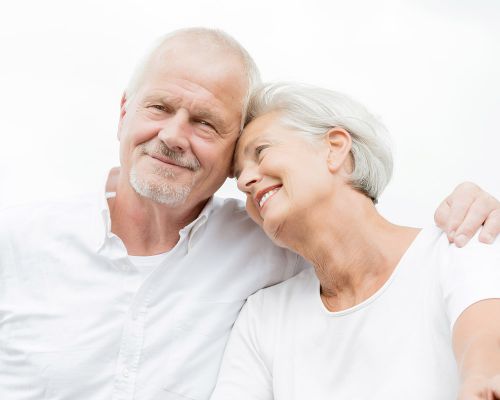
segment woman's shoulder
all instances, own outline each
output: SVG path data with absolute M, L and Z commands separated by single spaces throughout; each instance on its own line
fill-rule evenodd
M 449 266 L 450 267 L 461 265 L 477 264 L 480 262 L 486 262 L 490 263 L 500 262 L 500 239 L 491 244 L 485 244 L 479 241 L 479 232 L 463 247 L 458 247 L 454 244 L 449 242 L 446 234 L 437 227 L 429 227 L 422 230 L 423 243 L 427 251 L 422 254 L 431 253 L 443 267 Z
M 434 259 L 443 266 L 458 262 L 465 263 L 474 260 L 475 264 L 480 259 L 498 260 L 500 256 L 500 240 L 496 240 L 493 244 L 485 244 L 479 241 L 477 233 L 464 247 L 459 248 L 454 244 L 449 242 L 446 234 L 438 228 L 434 226 L 430 226 L 423 229 L 419 234 L 413 245 L 411 246 L 412 254 L 423 259 Z
M 429 274 L 437 279 L 437 287 L 451 326 L 452 326 L 462 312 L 471 305 L 479 301 L 492 298 L 500 298 L 500 241 L 496 240 L 493 244 L 486 244 L 479 242 L 478 235 L 474 236 L 465 246 L 460 248 L 453 244 L 449 243 L 446 235 L 440 232 L 434 228 L 435 240 L 431 242 L 425 254 L 425 261 L 428 265 Z

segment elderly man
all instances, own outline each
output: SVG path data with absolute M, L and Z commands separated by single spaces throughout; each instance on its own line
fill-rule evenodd
M 224 33 L 203 29 L 188 29 L 168 35 L 136 71 L 122 101 L 119 130 L 121 170 L 111 181 L 106 196 L 86 197 L 64 202 L 12 208 L 0 214 L 0 398 L 12 400 L 29 399 L 207 399 L 213 388 L 227 336 L 245 299 L 257 290 L 291 277 L 304 267 L 303 261 L 293 254 L 273 246 L 247 216 L 241 204 L 233 199 L 217 199 L 212 196 L 229 174 L 233 149 L 241 128 L 248 93 L 258 80 L 258 72 L 251 58 L 240 45 Z M 458 211 L 450 211 L 448 206 L 457 196 L 444 203 L 441 212 L 455 228 L 474 196 L 480 198 L 471 208 L 474 212 L 466 218 L 466 225 L 480 225 L 489 214 L 490 232 L 496 236 L 498 219 L 489 213 L 499 206 L 486 195 L 473 190 L 473 196 L 458 196 Z

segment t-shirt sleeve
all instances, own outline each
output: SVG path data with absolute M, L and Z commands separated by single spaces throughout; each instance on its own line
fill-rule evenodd
M 500 298 L 500 241 L 496 241 L 492 246 L 479 243 L 476 236 L 462 249 L 450 244 L 447 248 L 448 254 L 443 255 L 441 266 L 441 283 L 446 310 L 452 330 L 456 321 L 463 311 L 476 302 L 487 299 Z
M 241 311 L 233 329 L 226 348 L 221 368 L 215 389 L 210 400 L 273 400 L 272 379 L 269 365 L 265 360 L 262 339 L 264 327 L 264 322 L 260 317 L 262 316 L 260 292 L 250 297 Z

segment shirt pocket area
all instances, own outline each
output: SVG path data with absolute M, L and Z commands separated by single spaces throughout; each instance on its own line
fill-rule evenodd
M 54 400 L 59 399 L 70 399 L 75 400 L 82 399 L 104 399 L 109 398 L 111 394 L 109 391 L 112 387 L 114 362 L 112 358 L 101 348 L 84 348 L 67 350 L 30 353 L 28 357 L 29 361 L 35 368 L 44 387 L 44 399 Z

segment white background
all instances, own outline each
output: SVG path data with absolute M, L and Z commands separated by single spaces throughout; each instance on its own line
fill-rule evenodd
M 254 57 L 266 80 L 299 80 L 343 91 L 358 99 L 385 122 L 392 135 L 396 161 L 394 178 L 380 201 L 380 210 L 395 222 L 418 225 L 430 223 L 435 206 L 460 181 L 473 180 L 497 196 L 500 192 L 500 1 L 494 0 L 318 1 L 227 0 L 209 1 L 131 0 L 53 1 L 21 0 L 0 5 L 0 207 L 101 189 L 106 169 L 118 163 L 118 144 L 116 136 L 120 97 L 136 61 L 158 36 L 177 28 L 199 25 L 224 29 L 242 43 Z M 225 196 L 239 196 L 232 180 L 219 192 Z

